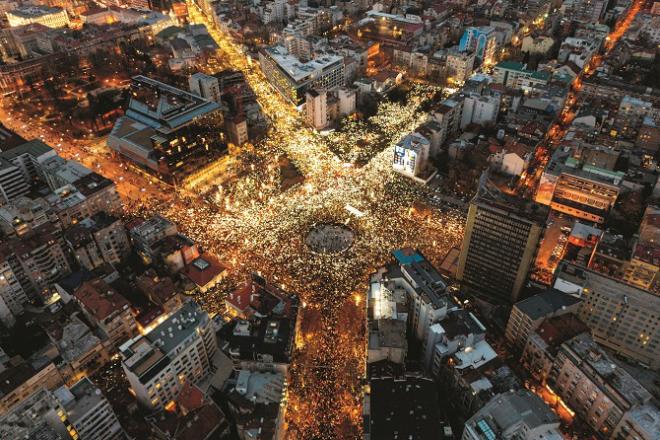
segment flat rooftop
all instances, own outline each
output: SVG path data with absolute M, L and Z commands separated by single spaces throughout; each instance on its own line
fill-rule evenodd
M 343 63 L 343 57 L 332 54 L 323 54 L 313 59 L 306 62 L 302 62 L 295 56 L 288 53 L 284 47 L 280 46 L 273 46 L 262 50 L 292 79 L 296 82 L 302 81 L 309 77 L 315 73 L 320 72 L 339 63 Z

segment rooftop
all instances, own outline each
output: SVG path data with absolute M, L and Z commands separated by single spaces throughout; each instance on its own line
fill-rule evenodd
M 626 400 L 631 405 L 647 403 L 652 397 L 650 393 L 624 369 L 616 364 L 607 354 L 591 337 L 588 333 L 582 333 L 567 341 L 563 345 L 562 349 L 567 349 L 577 357 L 578 365 L 585 364 L 591 367 L 588 369 L 582 365 L 581 370 L 597 384 L 602 387 L 608 395 L 613 389 Z M 594 377 L 592 371 L 599 377 Z
M 119 314 L 130 307 L 130 303 L 125 298 L 109 285 L 101 279 L 94 279 L 96 280 L 86 281 L 75 291 L 74 296 L 95 319 L 101 322 L 115 314 Z
M 101 391 L 92 383 L 89 378 L 85 377 L 75 384 L 70 388 L 63 386 L 53 392 L 55 396 L 66 410 L 68 419 L 74 424 L 80 419 L 84 417 L 100 403 L 106 400 Z
M 421 440 L 438 438 L 439 420 L 441 416 L 438 401 L 436 387 L 432 379 L 412 376 L 400 378 L 387 377 L 383 378 L 371 378 L 370 383 L 370 414 L 365 423 L 365 431 L 368 431 L 372 439 L 392 439 L 396 438 Z
M 271 59 L 275 61 L 282 71 L 286 73 L 293 81 L 297 82 L 305 80 L 330 67 L 338 64 L 343 63 L 343 57 L 332 54 L 323 54 L 306 62 L 300 61 L 296 56 L 289 54 L 285 48 L 281 46 L 273 46 L 263 49 L 263 50 Z
M 552 315 L 558 311 L 575 305 L 581 302 L 581 299 L 569 294 L 553 289 L 548 290 L 518 302 L 514 306 L 533 321 Z
M 549 425 L 551 435 L 542 437 L 551 440 L 563 438 L 551 427 L 559 425 L 559 419 L 539 397 L 526 390 L 507 392 L 493 397 L 486 405 L 467 421 L 466 428 L 473 432 L 477 437 L 487 440 L 501 439 L 504 432 L 518 424 L 523 424 L 530 430 Z

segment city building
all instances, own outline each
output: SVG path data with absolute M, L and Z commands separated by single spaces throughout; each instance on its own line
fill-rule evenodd
M 550 206 L 554 210 L 580 219 L 598 223 L 604 223 L 607 215 L 617 199 L 624 176 L 623 171 L 614 171 L 614 166 L 619 156 L 619 152 L 600 147 L 584 146 L 574 148 L 567 146 L 556 150 L 543 172 L 535 200 L 539 203 Z
M 578 335 L 589 331 L 588 327 L 578 319 L 576 315 L 572 313 L 569 313 L 545 319 L 541 325 L 530 333 L 527 340 L 521 356 L 521 361 L 526 370 L 537 380 L 543 385 L 546 384 L 551 371 L 560 348 L 562 344 Z
M 169 182 L 176 182 L 195 171 L 226 150 L 223 133 L 218 133 L 217 129 L 224 124 L 221 108 L 219 104 L 155 80 L 140 75 L 132 78 L 130 100 L 125 115 L 117 120 L 107 140 L 108 147 L 120 155 L 134 162 Z
M 61 415 L 58 411 L 58 416 L 67 423 L 67 430 L 72 439 L 123 440 L 126 436 L 110 404 L 99 389 L 91 382 L 89 378 L 85 377 L 70 387 L 64 386 L 52 392 L 61 406 Z
M 344 61 L 343 57 L 330 54 L 319 54 L 309 61 L 303 62 L 289 52 L 282 46 L 273 46 L 260 50 L 259 59 L 262 71 L 268 80 L 281 94 L 295 105 L 299 105 L 304 102 L 307 91 L 312 88 L 320 88 L 328 90 L 345 85 Z
M 530 334 L 536 330 L 546 319 L 570 313 L 576 313 L 582 300 L 576 296 L 552 289 L 549 289 L 544 292 L 515 303 L 510 314 L 505 331 L 505 336 L 507 340 L 517 351 L 521 351 L 524 347 Z
M 462 440 L 493 440 L 497 439 L 508 440 L 518 439 L 531 440 L 560 440 L 564 438 L 559 430 L 560 420 L 539 397 L 526 390 L 508 392 L 496 396 L 466 422 L 463 434 Z
M 135 397 L 142 406 L 151 410 L 162 409 L 177 396 L 186 380 L 194 384 L 202 380 L 210 372 L 210 361 L 217 348 L 213 324 L 206 313 L 194 302 L 190 301 L 183 304 L 181 308 L 171 315 L 164 321 L 147 333 L 125 342 L 119 349 L 122 357 L 122 366 Z
M 466 28 L 459 42 L 459 52 L 473 52 L 480 63 L 489 65 L 494 63 L 495 59 L 495 53 L 497 46 L 497 38 L 495 28 L 488 26 L 482 27 L 470 27 Z
M 488 176 L 486 172 L 481 178 L 477 193 L 470 203 L 466 228 L 462 245 L 457 274 L 457 279 L 461 281 L 462 288 L 465 292 L 497 303 L 511 304 L 516 302 L 525 283 L 530 269 L 535 260 L 537 248 L 544 232 L 547 211 L 537 204 L 503 193 L 488 181 Z
M 0 155 L 0 201 L 4 204 L 9 202 L 21 196 L 25 195 L 30 192 L 30 187 L 22 172 L 19 168 Z
M 134 337 L 137 333 L 137 328 L 130 304 L 121 294 L 100 278 L 83 282 L 81 286 L 75 290 L 74 296 L 90 323 L 101 331 L 104 337 L 108 339 L 113 346 L 118 348 L 123 342 Z
M 584 299 L 577 315 L 591 330 L 594 340 L 598 343 L 622 355 L 653 368 L 660 367 L 660 325 L 658 321 L 660 314 L 660 297 L 650 292 L 643 290 L 589 269 L 562 261 L 555 272 L 554 288 L 567 293 L 582 295 Z
M 11 262 L 14 258 L 8 253 L 12 251 L 7 247 L 0 247 L 0 321 L 8 328 L 13 326 L 16 320 L 16 317 L 21 315 L 28 300 L 26 293 L 18 277 L 23 273 L 21 269 L 18 269 L 18 274 L 13 270 Z
M 64 383 L 56 365 L 52 362 L 48 362 L 43 365 L 32 365 L 32 363 L 23 361 L 11 366 L 0 373 L 0 416 L 9 412 L 13 408 L 22 403 L 26 403 L 28 398 L 35 393 L 43 389 L 54 390 Z
M 34 6 L 26 4 L 13 9 L 6 14 L 8 21 L 10 27 L 17 27 L 37 23 L 50 28 L 57 28 L 66 27 L 70 24 L 68 15 L 65 9 L 45 6 Z
M 562 4 L 561 10 L 562 9 L 565 17 L 569 17 L 573 21 L 584 23 L 599 23 L 605 12 L 608 2 L 603 0 L 568 0 Z
M 327 127 L 329 123 L 328 110 L 328 99 L 326 90 L 311 89 L 306 92 L 306 101 L 305 106 L 307 123 L 314 128 L 318 130 L 321 130 Z
M 594 431 L 607 435 L 614 431 L 626 412 L 636 407 L 649 403 L 652 398 L 651 394 L 625 370 L 614 362 L 599 345 L 595 343 L 588 333 L 583 333 L 562 344 L 549 375 L 548 383 L 554 392 L 563 399 L 566 405 L 586 422 Z
M 74 253 L 79 264 L 87 269 L 92 270 L 105 263 L 116 264 L 120 263 L 131 253 L 131 246 L 123 222 L 118 218 L 103 212 L 99 212 L 85 219 L 67 229 L 63 235 L 70 248 Z
M 437 139 L 434 143 L 437 147 L 430 152 L 430 157 L 436 157 L 440 149 L 451 136 L 457 133 L 460 127 L 463 103 L 462 100 L 449 98 L 444 100 L 432 109 L 429 115 L 429 121 L 437 123 L 437 129 L 433 130 L 437 132 Z
M 460 84 L 465 83 L 472 74 L 474 68 L 475 58 L 474 53 L 452 51 L 448 51 L 446 58 L 446 65 L 448 78 L 448 82 L 451 84 L 455 83 Z
M 657 437 L 657 433 L 660 432 L 660 412 L 656 406 L 652 404 L 645 404 L 634 408 L 626 412 L 612 434 L 611 438 L 619 440 L 652 440 Z
M 544 71 L 528 70 L 524 64 L 511 61 L 503 61 L 494 66 L 493 77 L 495 83 L 502 84 L 508 88 L 521 89 L 527 91 L 531 91 L 542 88 L 547 85 L 551 77 L 550 73 Z
M 422 181 L 428 181 L 430 168 L 429 162 L 430 148 L 431 146 L 430 141 L 419 133 L 414 132 L 407 135 L 396 144 L 394 148 L 393 169 L 398 172 L 408 177 L 419 179 Z
M 23 399 L 9 411 L 3 411 L 0 416 L 0 438 L 7 439 L 50 440 L 61 440 L 72 437 L 77 432 L 68 430 L 73 428 L 67 417 L 66 413 L 51 391 L 41 388 Z
M 176 235 L 178 232 L 177 226 L 169 220 L 159 215 L 155 215 L 147 219 L 138 219 L 128 224 L 127 227 L 131 239 L 138 253 L 148 263 L 152 262 L 156 255 L 153 247 L 157 242 L 166 237 Z
M 197 72 L 189 77 L 189 90 L 193 94 L 214 102 L 220 103 L 221 99 L 221 92 L 218 79 L 216 77 Z
M 463 100 L 463 108 L 461 117 L 460 128 L 464 129 L 471 124 L 476 124 L 484 126 L 490 125 L 494 125 L 498 116 L 500 104 L 500 98 L 496 96 L 490 96 L 486 95 L 482 96 L 476 95 L 468 95 Z

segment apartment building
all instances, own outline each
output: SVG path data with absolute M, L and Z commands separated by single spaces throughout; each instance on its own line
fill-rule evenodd
M 185 382 L 197 383 L 209 373 L 212 358 L 217 346 L 213 325 L 207 314 L 193 301 L 182 304 L 183 306 L 147 334 L 138 336 L 124 343 L 120 348 L 123 369 L 138 402 L 149 410 L 162 409 L 177 396 Z
M 471 76 L 474 69 L 475 59 L 474 53 L 470 53 L 454 51 L 447 52 L 446 65 L 448 77 L 452 80 L 451 82 L 461 84 L 465 82 Z
M 524 348 L 528 338 L 546 319 L 553 317 L 578 311 L 581 301 L 578 297 L 553 289 L 549 289 L 544 292 L 518 302 L 514 304 L 506 326 L 505 335 L 508 342 L 513 346 L 515 350 L 520 351 Z
M 10 27 L 17 27 L 37 23 L 50 28 L 56 28 L 67 27 L 69 24 L 69 18 L 66 10 L 61 8 L 42 6 L 23 5 L 13 9 L 7 13 L 7 19 Z
M 127 340 L 137 336 L 137 325 L 133 315 L 129 301 L 104 281 L 100 278 L 84 282 L 75 290 L 74 296 L 88 320 L 103 333 L 113 346 L 117 348 Z
M 189 89 L 191 93 L 206 99 L 217 103 L 221 103 L 221 91 L 217 77 L 198 72 L 189 77 Z
M 110 404 L 101 391 L 91 382 L 89 378 L 85 377 L 70 387 L 64 386 L 52 392 L 62 408 L 57 411 L 61 421 L 63 418 L 68 425 L 67 431 L 73 439 L 90 440 L 123 440 L 127 438 Z
M 614 431 L 626 412 L 636 407 L 649 403 L 653 396 L 626 371 L 617 365 L 591 337 L 588 333 L 583 333 L 562 344 L 548 378 L 548 383 L 570 408 L 586 422 L 594 431 L 607 435 Z
M 118 218 L 103 212 L 99 212 L 85 219 L 65 230 L 64 237 L 70 248 L 74 253 L 79 264 L 91 271 L 104 263 L 116 264 L 120 263 L 130 254 L 131 246 L 123 222 Z
M 578 312 L 579 318 L 591 329 L 594 340 L 600 344 L 622 355 L 653 368 L 660 368 L 660 297 L 650 292 L 635 287 L 597 272 L 566 262 L 561 262 L 555 273 L 554 288 L 567 293 L 579 294 L 585 297 Z

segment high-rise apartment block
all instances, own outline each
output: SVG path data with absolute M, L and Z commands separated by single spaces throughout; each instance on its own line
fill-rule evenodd
M 466 228 L 459 261 L 457 275 L 465 292 L 499 303 L 510 304 L 516 302 L 525 284 L 536 254 L 536 250 L 544 231 L 547 210 L 538 205 L 501 192 L 487 181 L 488 177 L 485 173 L 481 180 L 478 192 L 470 203 Z
M 162 409 L 177 396 L 185 382 L 197 383 L 209 373 L 212 358 L 217 348 L 213 324 L 208 315 L 193 301 L 186 303 L 163 322 L 148 333 L 125 342 L 120 348 L 122 359 L 122 366 L 134 394 L 141 405 L 152 410 Z

